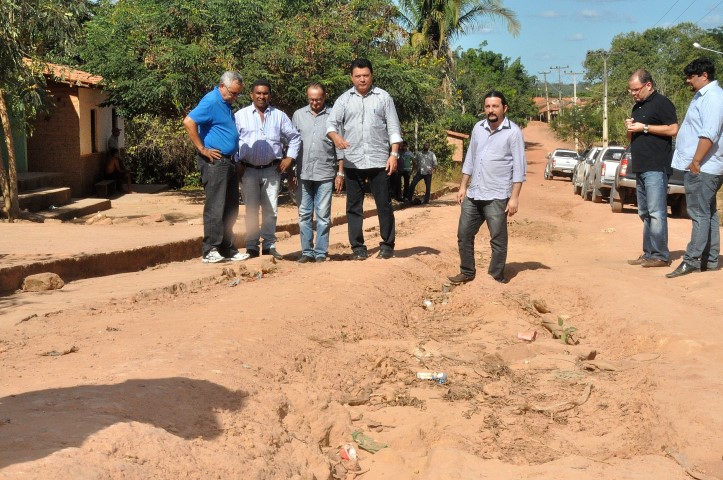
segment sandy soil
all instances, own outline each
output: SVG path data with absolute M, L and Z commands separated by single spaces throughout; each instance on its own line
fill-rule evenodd
M 667 269 L 645 269 L 624 263 L 640 254 L 641 224 L 635 213 L 613 215 L 608 206 L 582 202 L 566 179 L 543 181 L 544 155 L 558 144 L 544 126 L 534 122 L 527 130 L 529 173 L 522 192 L 520 211 L 512 220 L 506 286 L 484 276 L 489 255 L 488 235 L 484 226 L 477 240 L 480 273 L 475 281 L 446 292 L 445 276 L 457 273 L 456 226 L 459 212 L 452 195 L 398 213 L 396 258 L 350 262 L 345 225 L 332 230 L 332 261 L 322 264 L 272 263 L 264 257 L 238 265 L 199 266 L 198 259 L 148 271 L 71 283 L 53 294 L 63 298 L 63 309 L 20 322 L 0 322 L 0 478 L 123 479 L 425 479 L 723 479 L 723 324 L 720 270 L 666 280 Z M 670 219 L 670 245 L 676 265 L 688 241 L 690 221 Z M 387 446 L 372 454 L 356 443 L 357 461 L 341 460 L 339 447 L 352 442 L 354 432 Z M 541 322 L 561 319 L 565 328 L 576 327 L 573 346 L 553 338 Z M 373 218 L 366 221 L 368 244 L 376 252 L 379 231 Z M 416 372 L 446 372 L 447 384 L 417 379 Z M 281 241 L 279 250 L 299 253 L 298 235 Z M 518 332 L 538 332 L 533 343 L 517 339 Z

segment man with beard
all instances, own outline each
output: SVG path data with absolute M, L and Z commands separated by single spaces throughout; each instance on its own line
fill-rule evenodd
M 517 213 L 522 185 L 526 178 L 526 163 L 522 130 L 505 116 L 509 106 L 503 93 L 491 90 L 484 98 L 486 119 L 477 123 L 472 130 L 469 146 L 462 169 L 462 178 L 457 198 L 461 211 L 457 233 L 460 258 L 460 274 L 448 277 L 451 283 L 460 284 L 474 280 L 476 272 L 474 253 L 474 239 L 482 224 L 486 221 L 490 233 L 491 259 L 488 272 L 497 282 L 507 283 L 504 273 L 508 245 L 507 218 Z
M 282 111 L 270 105 L 271 88 L 268 80 L 260 79 L 252 84 L 251 96 L 252 104 L 236 112 L 234 116 L 236 127 L 239 134 L 239 169 L 242 180 L 246 210 L 245 220 L 246 232 L 246 249 L 251 258 L 258 257 L 260 239 L 263 238 L 261 253 L 280 260 L 284 257 L 277 251 L 275 230 L 277 225 L 278 199 L 281 186 L 281 174 L 290 170 L 301 146 L 301 137 L 288 116 Z M 259 211 L 260 207 L 262 216 L 261 227 L 259 227 Z M 284 147 L 288 150 L 284 156 Z
M 672 278 L 703 270 L 713 271 L 719 269 L 720 237 L 720 223 L 718 215 L 716 194 L 723 183 L 723 91 L 715 79 L 715 67 L 709 59 L 696 59 L 684 68 L 687 83 L 695 93 L 688 109 L 676 140 L 676 145 L 672 165 L 674 169 L 685 170 L 684 181 L 688 213 L 692 222 L 691 240 L 688 244 L 683 260 L 677 268 L 665 277 Z

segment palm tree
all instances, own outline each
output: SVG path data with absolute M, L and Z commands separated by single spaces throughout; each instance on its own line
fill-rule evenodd
M 402 24 L 409 32 L 411 45 L 419 49 L 420 53 L 424 55 L 432 55 L 437 58 L 449 57 L 451 53 L 450 45 L 455 39 L 464 34 L 469 33 L 479 28 L 485 19 L 501 19 L 505 21 L 509 32 L 515 36 L 519 33 L 520 25 L 514 12 L 504 7 L 501 0 L 398 0 Z

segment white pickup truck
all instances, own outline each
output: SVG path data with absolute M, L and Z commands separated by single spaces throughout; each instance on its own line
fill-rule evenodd
M 572 177 L 572 173 L 579 159 L 577 151 L 564 149 L 556 149 L 547 156 L 548 160 L 544 173 L 544 178 L 547 180 L 551 180 L 555 176 Z
M 609 191 L 614 183 L 616 170 L 625 151 L 625 147 L 621 146 L 609 146 L 604 148 L 598 155 L 593 165 L 588 174 L 582 191 L 586 194 L 583 198 L 592 200 L 595 203 L 601 203 L 603 199 L 603 192 Z

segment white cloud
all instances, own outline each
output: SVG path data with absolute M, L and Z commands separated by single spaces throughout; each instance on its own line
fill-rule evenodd
M 548 10 L 540 13 L 540 16 L 544 18 L 559 18 L 561 15 L 557 12 L 552 10 Z
M 580 11 L 580 13 L 582 17 L 591 19 L 598 18 L 600 17 L 600 13 L 596 10 L 587 9 Z
M 568 40 L 573 42 L 584 41 L 586 38 L 584 34 L 579 33 L 575 33 L 567 37 Z

